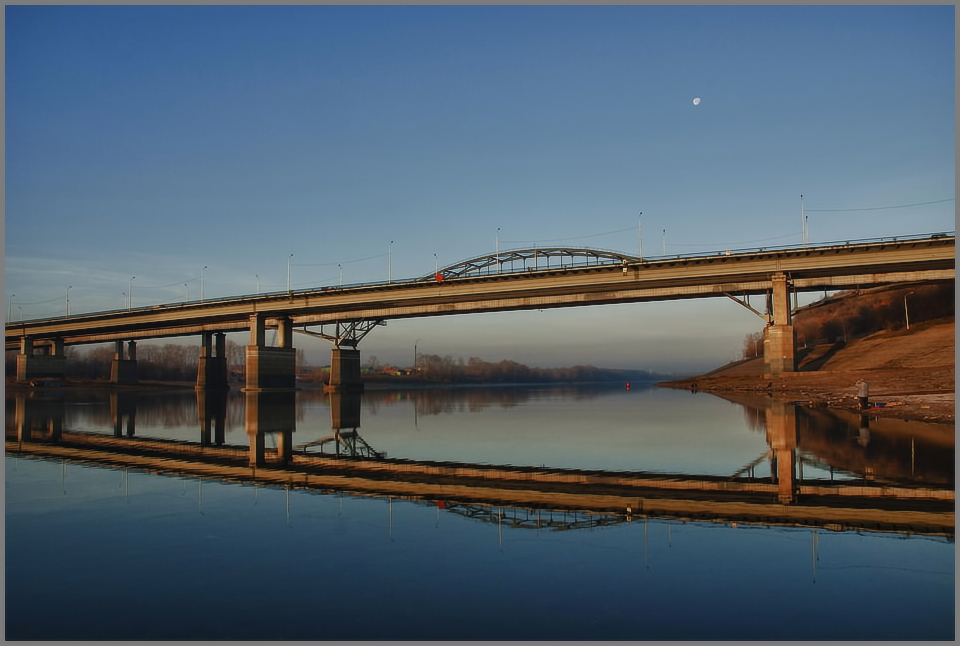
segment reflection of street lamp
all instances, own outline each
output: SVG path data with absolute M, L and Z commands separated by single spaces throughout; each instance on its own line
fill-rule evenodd
M 904 301 L 905 317 L 906 325 L 906 329 L 909 330 L 910 328 L 909 317 L 907 303 L 907 297 L 915 293 L 911 291 L 904 295 Z
M 72 285 L 67 288 L 66 292 L 65 301 L 65 316 L 68 317 L 70 316 L 70 309 L 69 292 L 71 288 L 72 290 Z

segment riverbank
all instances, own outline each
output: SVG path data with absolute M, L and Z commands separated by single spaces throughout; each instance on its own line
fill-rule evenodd
M 871 415 L 951 425 L 955 425 L 955 322 L 951 319 L 917 326 L 910 330 L 884 331 L 844 344 L 833 344 L 804 349 L 798 357 L 798 372 L 773 377 L 764 375 L 762 359 L 734 363 L 701 376 L 658 383 L 663 387 L 697 390 L 714 393 L 753 393 L 784 396 L 808 405 L 853 409 L 858 407 L 855 383 L 862 378 L 870 385 Z

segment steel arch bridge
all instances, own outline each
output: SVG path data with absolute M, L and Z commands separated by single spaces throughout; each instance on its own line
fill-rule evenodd
M 435 279 L 440 282 L 445 279 L 479 277 L 502 272 L 532 271 L 600 266 L 622 265 L 642 261 L 639 257 L 616 252 L 585 248 L 569 248 L 553 247 L 511 250 L 475 257 L 437 270 L 436 274 L 424 277 L 420 280 Z

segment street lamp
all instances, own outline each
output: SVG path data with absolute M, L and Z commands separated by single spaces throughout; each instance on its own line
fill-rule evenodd
M 339 262 L 338 264 L 339 280 L 339 287 L 342 287 L 342 266 Z
M 435 261 L 435 276 L 439 274 L 438 265 L 438 258 L 436 253 L 434 253 Z
M 495 239 L 496 259 L 498 270 L 498 274 L 500 271 L 500 267 L 499 244 L 499 233 L 502 228 L 498 227 L 497 232 Z
M 127 309 L 129 310 L 132 309 L 132 288 L 133 280 L 135 280 L 136 276 L 132 276 L 129 282 L 128 293 L 127 295 L 128 303 Z
M 906 329 L 908 330 L 910 329 L 909 316 L 907 304 L 907 297 L 915 293 L 912 291 L 905 294 L 904 299 L 905 318 L 906 324 Z
M 69 292 L 71 288 L 72 290 L 72 285 L 67 288 L 66 292 L 65 301 L 65 316 L 68 317 L 70 316 L 70 309 Z
M 665 257 L 666 253 L 665 230 L 666 229 L 663 229 L 662 248 L 662 253 Z
M 259 275 L 255 273 L 256 283 L 256 294 L 259 295 L 260 291 L 260 282 Z
M 643 257 L 642 248 L 642 210 L 638 214 L 638 255 L 641 261 Z
M 392 283 L 392 245 L 395 241 L 391 240 L 388 246 L 388 283 Z
M 184 283 L 184 286 L 186 289 L 185 303 L 190 301 L 189 288 L 188 283 Z
M 8 306 L 7 321 L 12 323 L 12 301 L 16 294 L 11 294 L 8 299 Z
M 200 301 L 203 302 L 205 297 L 204 287 L 205 281 L 205 270 L 209 267 L 204 265 L 201 271 L 201 288 Z
M 295 255 L 292 253 L 288 255 L 287 266 L 287 290 L 289 295 L 291 288 L 291 281 L 290 276 L 291 266 L 290 259 Z

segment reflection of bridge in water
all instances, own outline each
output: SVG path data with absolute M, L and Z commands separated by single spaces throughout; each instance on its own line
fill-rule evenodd
M 954 478 L 927 477 L 929 483 L 887 478 L 875 473 L 844 481 L 804 478 L 803 466 L 818 461 L 809 454 L 819 437 L 810 431 L 807 411 L 787 402 L 772 401 L 761 415 L 770 451 L 731 476 L 692 475 L 435 462 L 388 458 L 368 445 L 360 435 L 360 393 L 331 393 L 331 436 L 294 446 L 296 392 L 246 392 L 244 404 L 248 446 L 226 445 L 224 439 L 226 399 L 198 392 L 199 442 L 136 437 L 137 398 L 112 394 L 113 434 L 65 430 L 63 401 L 43 400 L 25 392 L 7 400 L 6 454 L 232 482 L 428 502 L 454 514 L 509 526 L 563 529 L 598 526 L 647 518 L 875 531 L 954 537 Z M 769 460 L 770 476 L 756 476 L 757 467 Z M 272 437 L 276 448 L 267 448 L 266 437 Z M 801 433 L 801 416 L 808 427 Z

